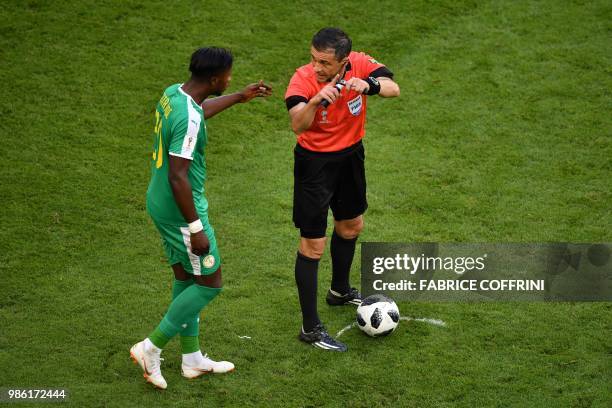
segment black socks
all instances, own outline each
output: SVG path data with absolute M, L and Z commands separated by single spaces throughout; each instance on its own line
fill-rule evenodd
M 319 260 L 303 256 L 298 250 L 295 267 L 295 278 L 298 289 L 299 297 L 303 320 L 303 328 L 304 332 L 310 332 L 320 322 L 317 311 L 317 277 Z
M 318 270 L 319 260 L 302 255 L 298 250 L 295 265 L 295 278 L 297 286 L 303 321 L 303 326 L 304 332 L 310 332 L 320 322 L 317 310 L 317 300 Z M 331 242 L 332 274 L 332 278 L 331 289 L 341 295 L 347 294 L 350 290 L 349 277 L 351 265 L 354 255 L 357 238 L 347 240 L 339 236 L 334 229 Z
M 349 292 L 350 288 L 349 278 L 350 270 L 354 255 L 357 238 L 351 239 L 345 239 L 339 236 L 334 229 L 331 241 L 332 275 L 331 289 L 339 294 L 343 295 Z

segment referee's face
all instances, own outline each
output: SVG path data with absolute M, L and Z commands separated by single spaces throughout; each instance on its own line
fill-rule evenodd
M 334 50 L 331 49 L 323 51 L 316 50 L 314 47 L 311 47 L 311 62 L 318 82 L 329 82 L 341 71 L 348 60 L 348 57 L 338 61 L 335 56 Z

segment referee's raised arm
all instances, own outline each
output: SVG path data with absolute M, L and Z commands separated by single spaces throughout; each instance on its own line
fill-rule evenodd
M 296 105 L 290 108 L 289 112 L 291 119 L 292 130 L 298 135 L 310 127 L 314 118 L 315 114 L 321 103 L 325 100 L 330 103 L 332 103 L 340 96 L 340 91 L 334 86 L 339 78 L 339 74 L 337 74 L 334 79 L 317 94 L 312 98 L 306 102 L 301 101 Z

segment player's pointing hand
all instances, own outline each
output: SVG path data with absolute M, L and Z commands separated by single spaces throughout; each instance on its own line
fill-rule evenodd
M 258 81 L 260 82 L 247 85 L 241 92 L 242 99 L 241 102 L 247 102 L 251 100 L 256 97 L 266 97 L 271 95 L 272 91 L 271 86 L 265 84 L 263 80 Z

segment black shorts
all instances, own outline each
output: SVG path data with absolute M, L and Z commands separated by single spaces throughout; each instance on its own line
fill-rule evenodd
M 305 238 L 320 238 L 326 235 L 328 209 L 331 208 L 335 220 L 342 220 L 353 219 L 364 213 L 367 208 L 365 170 L 364 166 L 365 154 L 363 145 L 361 141 L 351 146 L 338 152 L 314 152 L 306 149 L 298 144 L 294 150 L 294 181 L 293 220 L 296 227 L 300 229 L 301 236 Z

